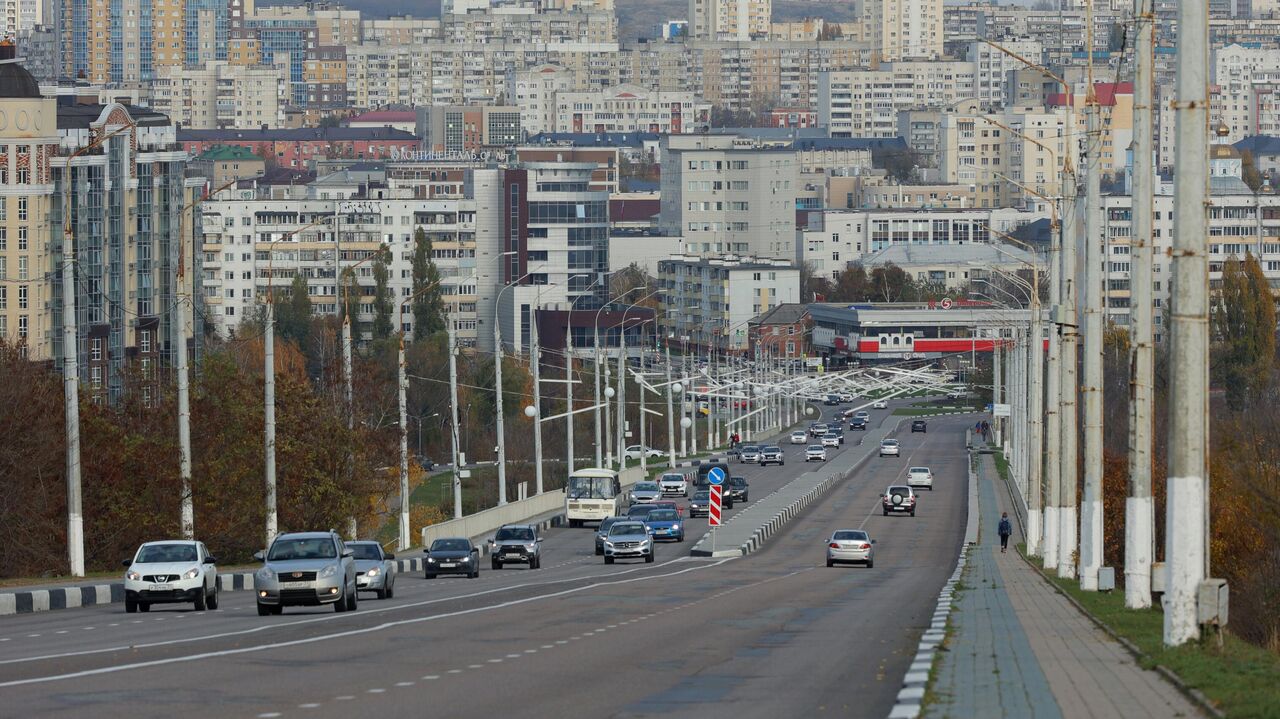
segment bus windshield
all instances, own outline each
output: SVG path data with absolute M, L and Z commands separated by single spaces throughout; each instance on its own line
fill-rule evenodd
M 613 479 L 609 477 L 589 477 L 575 476 L 569 478 L 566 490 L 569 498 L 574 499 L 610 499 L 614 498 Z

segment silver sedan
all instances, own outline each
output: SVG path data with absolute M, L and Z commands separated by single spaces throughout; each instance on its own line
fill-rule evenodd
M 837 563 L 863 563 L 869 568 L 874 566 L 874 542 L 864 530 L 836 530 L 828 541 L 826 553 L 826 567 L 832 567 Z
M 385 552 L 377 541 L 354 541 L 346 543 L 347 547 L 352 550 L 356 568 L 357 591 L 374 592 L 380 600 L 394 597 L 394 586 L 397 574 L 397 564 L 394 554 Z

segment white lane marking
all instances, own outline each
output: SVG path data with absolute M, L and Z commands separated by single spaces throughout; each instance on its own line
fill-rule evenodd
M 527 649 L 523 651 L 526 654 L 534 654 L 538 652 L 538 649 Z
M 415 685 L 415 681 L 402 681 L 395 684 L 396 687 L 410 687 Z
M 452 669 L 447 671 L 448 674 L 460 674 L 464 671 L 460 669 Z
M 380 694 L 386 691 L 384 688 L 370 688 L 365 692 L 371 694 Z
M 551 644 L 546 644 L 541 646 L 541 649 L 551 649 L 555 647 L 555 645 Z
M 358 613 L 332 614 L 293 621 L 262 625 L 250 628 L 194 637 L 79 651 L 73 651 L 19 658 L 0 660 L 0 665 L 76 657 L 104 653 L 127 651 L 133 652 L 142 649 L 193 643 L 201 641 L 248 635 L 277 629 L 323 622 L 349 620 L 377 613 L 423 607 L 445 602 L 465 600 L 521 589 L 543 587 L 575 582 L 591 581 L 587 588 L 599 586 L 596 580 L 622 576 L 650 569 L 661 569 L 675 564 L 690 563 L 690 557 L 679 557 L 672 560 L 658 563 L 656 567 L 637 566 L 593 577 L 589 576 L 523 583 L 466 594 L 437 598 L 399 605 L 390 605 L 362 610 Z M 701 566 L 715 566 L 737 558 L 732 557 L 712 563 L 697 563 Z M 141 624 L 143 620 L 133 620 L 132 624 Z M 675 576 L 654 574 L 655 577 Z M 493 605 L 499 609 L 506 604 Z M 41 634 L 33 634 L 28 637 L 39 637 Z
M 282 715 L 278 712 L 265 712 L 267 713 L 262 713 L 256 716 L 260 719 L 273 719 Z
M 494 658 L 496 659 L 492 659 L 486 660 L 489 662 L 487 663 L 495 664 L 502 663 L 504 659 L 500 658 Z M 480 665 L 476 665 L 474 666 L 478 666 Z
M 518 658 L 522 657 L 522 654 L 516 653 L 512 653 L 507 655 L 506 654 L 506 658 Z
M 69 630 L 59 630 L 55 632 L 55 634 L 60 635 L 67 634 Z
M 335 697 L 335 701 L 349 701 L 354 700 L 355 697 L 352 695 L 343 695 Z
M 424 675 L 421 679 L 424 681 L 430 681 L 440 679 L 439 675 Z
M 298 705 L 298 708 L 304 709 L 308 709 L 317 708 L 321 706 L 319 703 L 304 703 Z
M 312 644 L 337 639 L 374 633 L 388 629 L 492 611 L 597 590 L 601 587 L 629 584 L 673 577 L 717 567 L 735 558 L 727 558 L 713 563 L 699 563 L 676 571 L 605 582 L 593 582 L 584 586 L 562 590 L 558 592 L 511 600 L 492 605 L 388 622 L 370 627 L 346 630 L 324 635 L 268 644 L 132 663 L 63 674 L 39 677 L 0 683 L 1 688 L 107 674 L 143 668 L 245 654 L 275 649 Z

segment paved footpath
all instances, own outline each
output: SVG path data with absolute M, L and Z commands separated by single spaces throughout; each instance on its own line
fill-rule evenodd
M 989 455 L 982 455 L 978 473 L 981 520 L 980 543 L 973 548 L 963 581 L 965 587 L 951 616 L 954 629 L 947 652 L 942 653 L 932 688 L 936 700 L 925 713 L 930 717 L 1026 717 L 1064 719 L 1104 717 L 1200 717 L 1202 712 L 1157 673 L 1140 668 L 1131 654 L 1083 615 L 1017 554 L 1014 545 L 1023 540 L 1016 520 L 1008 552 L 1001 555 L 996 528 L 1001 511 L 1013 512 L 1011 501 Z

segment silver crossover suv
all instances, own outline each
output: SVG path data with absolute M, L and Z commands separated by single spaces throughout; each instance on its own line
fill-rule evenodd
M 253 575 L 259 616 L 281 614 L 285 606 L 318 606 L 332 603 L 338 612 L 357 609 L 357 572 L 352 550 L 346 547 L 340 536 L 333 532 L 285 533 L 277 537 L 268 550 L 253 555 L 266 564 Z
M 642 558 L 645 562 L 652 563 L 654 559 L 654 543 L 651 532 L 644 523 L 636 521 L 622 521 L 614 523 L 610 528 L 608 536 L 604 539 L 604 560 L 606 564 L 613 564 L 617 558 Z

